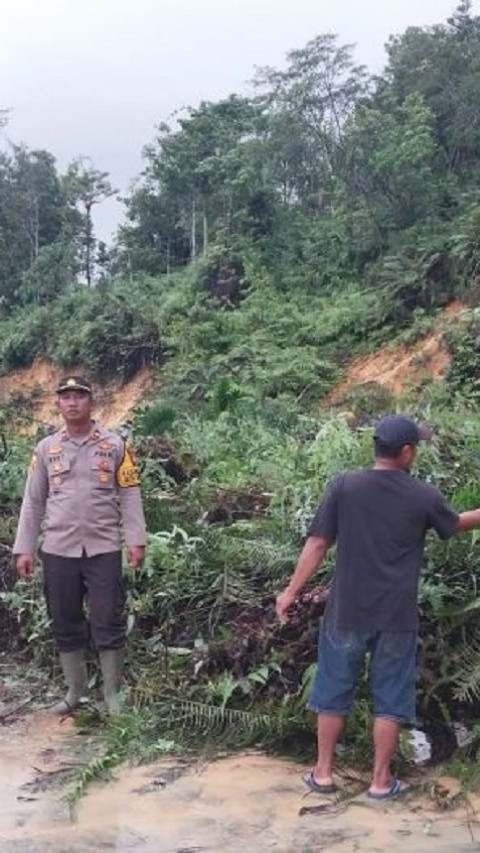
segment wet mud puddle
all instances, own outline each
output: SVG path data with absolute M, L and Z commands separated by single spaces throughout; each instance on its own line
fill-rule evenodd
M 379 805 L 369 805 L 362 791 L 345 802 L 303 792 L 300 774 L 306 769 L 291 762 L 252 752 L 192 766 L 172 757 L 145 767 L 119 767 L 110 783 L 93 783 L 77 807 L 74 821 L 63 798 L 66 780 L 85 759 L 85 748 L 70 719 L 61 723 L 42 712 L 0 729 L 0 852 L 5 853 L 94 853 L 98 851 L 149 851 L 153 853 L 222 853 L 236 850 L 245 853 L 273 850 L 285 853 L 353 853 L 359 851 L 396 853 L 400 851 L 461 853 L 480 849 L 480 828 L 475 811 L 480 802 L 447 813 L 437 812 L 431 803 L 408 797 Z

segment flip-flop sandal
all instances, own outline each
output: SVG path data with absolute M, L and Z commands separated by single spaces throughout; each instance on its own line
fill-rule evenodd
M 391 799 L 399 796 L 405 793 L 409 790 L 409 786 L 402 786 L 398 779 L 394 779 L 394 780 L 389 791 L 382 793 L 375 793 L 368 791 L 366 795 L 368 799 L 376 801 L 383 801 Z
M 338 790 L 336 785 L 333 783 L 324 785 L 317 783 L 315 779 L 313 769 L 311 771 L 302 776 L 302 780 L 307 787 L 308 787 L 310 791 L 323 794 L 330 794 L 334 793 Z

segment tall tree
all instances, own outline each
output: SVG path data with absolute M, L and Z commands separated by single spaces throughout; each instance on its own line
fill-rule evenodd
M 229 232 L 234 230 L 239 217 L 248 216 L 248 208 L 253 197 L 263 186 L 265 177 L 262 162 L 257 157 L 258 150 L 255 145 L 263 118 L 255 103 L 247 98 L 232 96 L 215 104 L 205 102 L 177 120 L 178 127 L 172 131 L 166 124 L 160 125 L 158 139 L 146 149 L 143 180 L 127 201 L 127 214 L 132 224 L 121 230 L 120 238 L 135 266 L 136 248 L 141 247 L 141 255 L 147 262 L 151 271 L 163 271 L 171 266 L 185 263 L 207 248 L 210 238 L 219 229 Z
M 405 34 L 391 39 L 387 47 L 388 63 L 385 74 L 385 84 L 400 103 L 410 94 L 416 92 L 421 94 L 434 117 L 436 134 L 445 165 L 451 173 L 462 174 L 475 164 L 480 154 L 480 102 L 478 96 L 480 85 L 480 17 L 471 16 L 472 3 L 468 1 L 461 3 L 445 25 L 422 28 L 408 28 Z
M 284 203 L 299 202 L 321 209 L 327 200 L 332 181 L 338 173 L 340 153 L 347 120 L 352 114 L 356 105 L 367 89 L 367 76 L 364 68 L 355 64 L 352 57 L 352 46 L 338 46 L 336 35 L 325 34 L 312 39 L 304 48 L 287 53 L 287 67 L 283 70 L 266 68 L 259 71 L 254 83 L 263 96 L 263 103 L 268 119 L 270 151 Z
M 81 212 L 83 226 L 82 231 L 82 269 L 88 286 L 91 287 L 95 269 L 95 250 L 97 243 L 94 233 L 92 211 L 93 207 L 116 193 L 110 183 L 108 173 L 95 169 L 90 159 L 82 157 L 72 162 L 69 167 L 65 179 L 65 184 L 70 202 L 73 207 Z
M 30 151 L 24 146 L 12 146 L 9 152 L 0 156 L 0 289 L 5 305 L 26 297 L 21 288 L 23 276 L 35 263 L 45 248 L 63 240 L 65 199 L 53 156 L 45 151 Z

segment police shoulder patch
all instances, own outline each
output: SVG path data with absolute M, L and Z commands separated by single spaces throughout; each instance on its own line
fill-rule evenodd
M 121 488 L 126 488 L 140 485 L 140 480 L 135 457 L 131 448 L 127 445 L 125 445 L 124 455 L 121 463 L 116 472 L 116 479 L 117 485 Z

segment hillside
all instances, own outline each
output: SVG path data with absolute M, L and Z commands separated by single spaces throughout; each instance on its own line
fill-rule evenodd
M 326 395 L 323 406 L 336 405 L 351 391 L 375 383 L 387 389 L 396 397 L 400 397 L 406 392 L 410 392 L 414 396 L 420 394 L 422 389 L 433 381 L 444 380 L 452 359 L 444 338 L 446 328 L 451 327 L 451 321 L 460 320 L 459 315 L 467 308 L 458 300 L 453 300 L 437 317 L 434 324 L 435 331 L 408 344 L 398 340 L 379 348 L 373 353 L 354 357 L 345 364 L 343 380 Z
M 283 293 L 257 256 L 249 255 L 239 301 L 224 301 L 211 287 L 224 274 L 214 259 L 205 259 L 176 275 L 138 281 L 128 327 L 118 330 L 130 284 L 119 280 L 106 293 L 80 290 L 51 304 L 48 311 L 30 309 L 20 332 L 11 319 L 3 339 L 3 353 L 20 352 L 20 342 L 33 364 L 7 371 L 0 380 L 5 441 L 1 490 L 3 542 L 11 544 L 31 443 L 53 419 L 51 394 L 69 352 L 77 355 L 68 361 L 95 376 L 99 417 L 114 426 L 130 415 L 140 464 L 150 544 L 146 564 L 131 591 L 130 605 L 137 624 L 131 640 L 133 704 L 159 703 L 154 726 L 187 740 L 206 721 L 226 737 L 225 707 L 240 714 L 227 733 L 232 742 L 310 741 L 310 721 L 303 709 L 315 654 L 315 634 L 324 599 L 313 587 L 302 593 L 287 630 L 277 624 L 272 598 L 294 566 L 305 532 L 326 482 L 339 471 L 371 463 L 371 425 L 376 417 L 399 406 L 435 426 L 436 440 L 419 455 L 419 473 L 440 486 L 457 508 L 479 504 L 477 447 L 480 425 L 474 415 L 479 371 L 478 335 L 474 288 L 464 311 L 452 295 L 448 307 L 412 313 L 400 324 L 378 322 L 378 293 L 353 284 L 332 294 L 312 294 L 299 287 Z M 475 608 L 477 556 L 467 541 L 458 539 L 446 550 L 433 539 L 428 545 L 425 578 L 421 588 L 422 642 L 419 706 L 424 714 L 437 716 L 446 702 L 454 713 L 470 716 L 468 686 L 475 682 Z M 34 656 L 49 660 L 50 633 L 42 602 L 22 605 L 24 592 L 9 589 L 13 578 L 6 559 L 0 608 L 0 640 L 5 648 L 31 649 Z M 190 698 L 184 708 L 186 726 L 179 732 L 174 711 L 178 691 Z M 457 628 L 447 616 L 452 607 L 463 624 L 464 639 L 459 650 Z M 158 647 L 175 661 L 168 671 L 158 670 Z M 47 342 L 42 357 L 29 357 L 40 339 Z M 318 581 L 329 583 L 331 560 L 320 571 Z M 140 362 L 154 352 L 151 362 L 134 370 L 140 352 Z M 101 367 L 116 362 L 119 376 Z M 434 680 L 448 668 L 437 691 Z M 398 304 L 391 293 L 386 307 Z M 75 323 L 68 323 L 75 302 Z
M 410 345 L 400 342 L 381 347 L 371 354 L 355 356 L 343 366 L 343 379 L 328 392 L 322 401 L 324 408 L 339 403 L 348 392 L 373 383 L 381 385 L 398 397 L 405 391 L 419 391 L 424 385 L 444 378 L 452 359 L 443 339 L 445 320 L 455 316 L 463 309 L 461 303 L 455 300 L 437 318 L 436 325 L 439 330 Z M 0 376 L 0 405 L 8 407 L 14 404 L 18 411 L 23 409 L 27 418 L 32 420 L 31 431 L 37 427 L 59 424 L 59 418 L 55 407 L 53 390 L 65 371 L 51 363 L 37 358 L 31 366 L 10 371 L 7 375 Z M 127 382 L 111 380 L 105 384 L 94 382 L 95 414 L 99 421 L 110 427 L 115 428 L 128 418 L 136 407 L 149 404 L 158 390 L 160 374 L 156 381 L 151 368 L 144 367 Z M 72 366 L 69 372 L 83 374 L 86 370 L 81 366 Z

